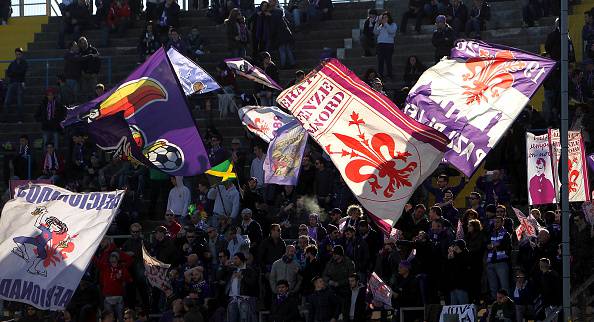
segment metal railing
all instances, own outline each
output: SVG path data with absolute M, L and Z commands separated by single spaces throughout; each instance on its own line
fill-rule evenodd
M 45 74 L 45 88 L 49 87 L 50 83 L 50 76 L 55 77 L 58 75 L 50 75 L 50 71 L 51 63 L 65 60 L 62 58 L 34 58 L 32 59 L 27 59 L 27 63 L 29 64 L 29 69 L 28 76 L 31 76 L 31 64 L 35 64 L 40 63 L 44 65 Z M 106 61 L 107 67 L 107 84 L 112 84 L 112 56 L 106 56 L 104 57 L 100 57 L 102 61 Z M 8 64 L 12 62 L 11 60 L 0 60 L 0 64 Z

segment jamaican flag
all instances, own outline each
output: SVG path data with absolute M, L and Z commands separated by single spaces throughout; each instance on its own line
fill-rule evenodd
M 237 179 L 236 175 L 233 171 L 233 164 L 228 160 L 227 160 L 213 167 L 205 172 L 207 174 L 207 178 L 211 187 L 219 184 L 222 182 L 230 180 Z

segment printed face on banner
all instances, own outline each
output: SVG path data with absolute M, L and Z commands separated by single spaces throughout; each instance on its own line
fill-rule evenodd
M 528 189 L 529 205 L 551 204 L 556 202 L 556 195 L 553 180 L 553 168 L 551 163 L 550 150 L 547 134 L 536 136 L 530 132 L 526 134 Z

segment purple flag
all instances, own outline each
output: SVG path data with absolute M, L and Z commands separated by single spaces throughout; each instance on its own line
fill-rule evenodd
M 545 79 L 555 66 L 555 61 L 513 48 L 496 45 L 474 40 L 458 40 L 452 51 L 449 59 L 443 59 L 437 64 L 426 71 L 411 90 L 406 101 L 405 113 L 424 124 L 429 125 L 445 134 L 451 141 L 445 154 L 444 159 L 467 176 L 471 176 L 489 152 L 504 134 Z
M 298 177 L 301 166 L 301 162 L 307 141 L 308 135 L 306 131 L 297 120 L 293 121 L 278 129 L 277 134 L 269 145 L 265 161 L 263 166 L 265 174 L 265 183 L 272 183 L 282 185 L 297 185 Z
M 282 87 L 262 70 L 256 66 L 254 66 L 246 60 L 241 58 L 234 58 L 230 59 L 225 59 L 225 62 L 229 68 L 233 70 L 237 74 L 245 78 L 258 83 L 277 90 L 282 90 Z
M 587 156 L 587 162 L 589 167 L 593 172 L 594 170 L 594 153 L 591 154 Z
M 184 95 L 164 50 L 161 48 L 141 65 L 120 84 L 109 92 L 89 102 L 76 107 L 70 111 L 64 125 L 68 126 L 81 121 L 90 124 L 112 116 L 123 118 L 127 124 L 129 135 L 142 153 L 144 158 L 143 163 L 149 163 L 158 169 L 171 175 L 190 176 L 202 173 L 210 168 L 207 154 L 200 136 L 190 112 Z M 106 146 L 117 147 L 123 136 L 113 136 L 107 141 L 101 142 Z M 90 133 L 107 132 L 107 127 L 100 129 L 101 124 L 94 124 L 100 127 L 92 126 Z M 111 123 L 110 128 L 118 125 Z

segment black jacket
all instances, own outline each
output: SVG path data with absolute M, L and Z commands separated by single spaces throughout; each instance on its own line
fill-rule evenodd
M 308 313 L 310 317 L 309 321 L 328 321 L 333 318 L 337 320 L 340 314 L 341 303 L 339 297 L 333 292 L 328 288 L 322 289 L 324 290 L 315 291 L 307 297 L 306 302 L 310 304 L 310 309 Z
M 321 276 L 323 272 L 324 268 L 319 260 L 317 258 L 310 262 L 306 262 L 305 266 L 300 273 L 303 279 L 302 286 L 302 294 L 306 295 L 312 293 L 314 289 L 314 287 L 311 281 L 315 276 Z
M 159 18 L 157 19 L 161 19 L 161 17 L 165 12 L 167 26 L 177 28 L 179 24 L 179 16 L 180 8 L 178 4 L 174 2 L 168 7 L 165 6 L 165 2 L 158 7 Z
M 258 263 L 264 267 L 262 268 L 266 268 L 266 271 L 269 271 L 271 267 L 273 262 L 279 259 L 284 255 L 286 249 L 286 244 L 283 239 L 279 239 L 276 244 L 271 237 L 264 239 L 258 249 Z
M 240 288 L 239 292 L 241 296 L 259 297 L 258 278 L 258 272 L 249 266 L 241 270 L 242 277 L 240 283 Z M 226 289 L 227 295 L 230 289 L 233 279 L 233 272 L 236 270 L 233 270 L 229 276 Z
M 256 248 L 261 243 L 263 236 L 262 230 L 260 225 L 257 221 L 253 220 L 252 221 L 244 230 L 243 221 L 240 226 L 239 226 L 241 230 L 241 234 L 244 235 L 248 235 L 248 236 L 250 240 L 250 248 Z
M 48 106 L 48 101 L 47 97 L 44 97 L 36 113 L 35 117 L 38 122 L 41 122 L 43 132 L 44 131 L 62 131 L 62 126 L 61 128 L 60 123 L 65 117 L 65 108 L 58 99 L 54 99 L 54 103 L 53 112 L 50 113 Z
M 284 299 L 279 299 L 277 295 L 273 298 L 270 313 L 269 322 L 293 322 L 301 320 L 300 314 L 298 309 L 299 303 L 297 298 L 294 295 L 290 294 Z
M 352 321 L 366 321 L 367 312 L 366 309 L 366 302 L 367 290 L 365 286 L 361 286 L 358 293 L 355 301 L 355 305 L 354 316 Z M 343 313 L 342 311 L 344 321 L 349 321 L 350 317 L 351 301 L 352 290 L 351 289 L 344 301 L 343 306 Z
M 455 34 L 453 29 L 448 25 L 443 29 L 436 29 L 433 34 L 432 43 L 435 48 L 435 58 L 440 59 L 444 56 L 449 56 L 451 50 L 455 39 Z
M 80 53 L 73 53 L 69 51 L 64 55 L 64 66 L 63 70 L 65 79 L 69 79 L 78 80 L 81 74 L 81 61 L 82 59 Z
M 100 70 L 101 66 L 101 62 L 100 55 L 98 51 L 94 46 L 88 45 L 87 49 L 80 49 L 81 61 L 81 71 L 90 74 L 98 74 Z
M 6 76 L 8 76 L 10 80 L 9 83 L 21 83 L 25 82 L 25 79 L 28 66 L 27 61 L 22 58 L 19 60 L 13 60 L 9 65 L 6 71 Z

